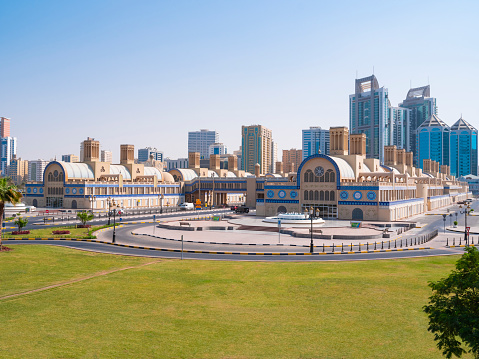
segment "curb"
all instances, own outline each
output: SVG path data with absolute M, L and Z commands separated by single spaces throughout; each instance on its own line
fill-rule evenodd
M 147 250 L 182 253 L 203 254 L 234 255 L 257 256 L 271 256 L 275 255 L 282 256 L 295 256 L 318 255 L 336 255 L 359 254 L 395 252 L 409 251 L 414 250 L 429 250 L 435 248 L 429 247 L 407 248 L 372 250 L 333 252 L 317 252 L 313 253 L 305 252 L 237 252 L 211 251 L 202 251 L 188 250 L 174 249 L 156 248 L 112 243 L 91 239 L 63 238 L 18 238 L 14 239 L 9 239 L 6 241 L 18 241 L 41 240 L 68 241 L 90 242 L 103 244 L 121 247 Z

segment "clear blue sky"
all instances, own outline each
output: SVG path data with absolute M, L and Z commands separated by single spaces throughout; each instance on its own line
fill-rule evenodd
M 404 99 L 411 81 L 414 88 L 430 83 L 432 96 L 437 98 L 440 118 L 451 125 L 461 116 L 479 128 L 478 84 L 479 80 L 479 1 L 191 1 L 12 1 L 0 0 L 0 45 L 0 116 L 12 118 L 12 133 L 19 138 L 19 155 L 26 159 L 49 158 L 69 153 L 79 154 L 79 143 L 88 136 L 99 138 L 103 149 L 112 150 L 117 161 L 120 143 L 135 144 L 135 149 L 153 145 L 172 158 L 187 156 L 187 131 L 205 128 L 219 131 L 220 139 L 232 152 L 241 144 L 241 125 L 262 124 L 271 129 L 280 149 L 301 148 L 301 129 L 316 126 L 348 125 L 348 95 L 354 91 L 356 71 L 359 77 L 370 76 L 373 68 L 381 86 L 387 87 L 393 106 Z

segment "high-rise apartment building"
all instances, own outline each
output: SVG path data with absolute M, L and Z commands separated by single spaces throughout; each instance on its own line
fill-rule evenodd
M 389 132 L 388 136 L 390 139 L 389 145 L 396 145 L 398 149 L 405 149 L 407 153 L 411 151 L 410 134 L 410 116 L 411 110 L 406 108 L 398 107 L 394 107 L 390 106 L 388 109 L 388 122 L 389 126 L 388 128 Z
M 28 180 L 31 181 L 41 182 L 43 181 L 43 177 L 44 171 L 46 167 L 50 161 L 47 161 L 39 159 L 39 160 L 28 161 Z
M 28 180 L 28 162 L 27 160 L 23 160 L 20 158 L 16 158 L 16 156 L 15 155 L 8 167 L 7 176 L 17 185 L 19 185 Z
M 456 177 L 465 176 L 472 174 L 477 176 L 478 160 L 478 136 L 477 138 L 478 130 L 471 125 L 461 117 L 451 128 L 450 135 L 450 173 Z
M 445 123 L 436 115 L 431 115 L 429 119 L 421 124 L 418 128 L 416 137 L 417 141 L 416 147 L 418 151 L 418 160 L 419 168 L 423 168 L 423 159 L 429 159 L 437 162 L 441 165 L 450 165 L 450 134 L 451 130 L 449 126 Z
M 414 162 L 415 166 L 418 166 L 418 152 L 416 147 L 417 143 L 416 135 L 418 127 L 433 115 L 438 115 L 437 107 L 435 98 L 430 97 L 430 86 L 428 85 L 423 87 L 411 88 L 408 92 L 406 98 L 403 102 L 399 104 L 400 107 L 410 109 L 409 130 L 410 151 L 414 152 Z
M 255 173 L 255 165 L 259 163 L 260 169 L 260 174 L 265 174 L 272 170 L 273 151 L 272 140 L 272 131 L 261 125 L 252 125 L 250 126 L 242 126 L 242 169 L 250 173 Z
M 79 156 L 77 156 L 73 154 L 70 154 L 66 155 L 62 155 L 62 161 L 65 162 L 79 162 Z
M 7 173 L 7 169 L 11 162 L 14 157 L 17 153 L 17 138 L 8 136 L 9 137 L 1 137 L 1 163 L 0 161 L 1 168 L 1 174 L 6 177 Z
M 188 132 L 188 153 L 196 152 L 200 152 L 200 158 L 209 158 L 209 146 L 215 143 L 219 143 L 219 135 L 217 131 L 211 131 L 206 129 L 202 129 L 199 131 L 194 131 Z
M 211 144 L 208 149 L 208 157 L 212 154 L 224 155 L 227 154 L 228 150 L 226 146 L 222 143 L 213 143 L 215 144 Z
M 330 135 L 329 130 L 325 130 L 318 126 L 314 127 L 310 127 L 309 129 L 302 129 L 302 160 L 314 154 L 322 153 L 321 154 L 329 155 Z M 301 164 L 301 160 L 297 165 Z
M 384 160 L 384 146 L 391 144 L 390 133 L 390 125 L 388 121 L 388 110 L 389 106 L 388 91 L 385 87 L 380 87 L 375 75 L 355 80 L 355 93 L 349 96 L 349 114 L 350 134 L 366 133 L 366 152 L 367 158 L 379 158 L 382 163 Z
M 272 173 L 277 173 L 276 164 L 278 160 L 278 148 L 277 141 L 276 143 L 273 139 L 272 144 L 272 161 L 270 169 L 271 174 Z
M 112 163 L 113 160 L 112 156 L 112 152 L 108 150 L 101 150 L 101 162 L 107 162 Z
M 10 137 L 10 119 L 8 118 L 1 117 L 0 120 L 0 137 Z
M 288 150 L 283 150 L 282 160 L 283 164 L 283 172 L 285 173 L 296 172 L 303 159 L 302 154 L 302 150 L 298 149 L 292 149 Z
M 143 163 L 149 160 L 151 155 L 152 157 L 153 155 L 153 160 L 159 161 L 163 162 L 163 152 L 159 151 L 158 150 L 157 148 L 147 147 L 148 148 L 138 149 L 138 161 L 139 163 Z

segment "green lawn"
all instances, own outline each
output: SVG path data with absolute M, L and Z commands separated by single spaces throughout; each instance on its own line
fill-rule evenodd
M 95 231 L 102 228 L 109 227 L 106 225 L 102 226 L 92 226 L 91 229 L 85 228 L 75 228 L 75 226 L 71 226 L 53 227 L 50 226 L 42 227 L 40 225 L 38 229 L 30 230 L 30 234 L 24 235 L 12 235 L 8 232 L 4 232 L 3 238 L 6 239 L 11 238 L 34 237 L 62 238 L 87 238 L 89 231 Z M 60 235 L 53 235 L 52 232 L 57 230 L 69 230 L 71 234 L 67 235 L 66 234 Z
M 421 309 L 430 294 L 427 282 L 447 276 L 458 256 L 401 260 L 316 263 L 270 263 L 174 260 L 162 260 L 150 265 L 113 273 L 65 286 L 10 299 L 0 300 L 0 358 L 310 358 L 441 358 L 432 336 L 427 330 L 427 320 Z M 103 255 L 53 247 L 16 245 L 13 251 L 0 254 L 1 296 L 108 270 L 151 262 L 157 259 Z

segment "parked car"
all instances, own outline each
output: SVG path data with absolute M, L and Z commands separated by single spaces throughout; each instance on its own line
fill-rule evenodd
M 182 210 L 193 210 L 194 208 L 194 204 L 192 203 L 188 203 L 186 202 L 181 204 L 180 203 L 179 208 Z
M 235 213 L 249 213 L 249 208 L 245 206 L 239 206 L 235 209 Z
M 237 205 L 233 205 L 230 207 L 231 211 L 235 211 L 238 207 Z

